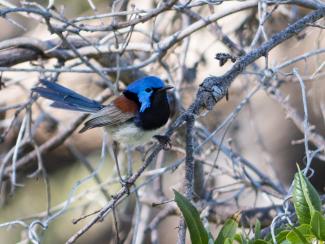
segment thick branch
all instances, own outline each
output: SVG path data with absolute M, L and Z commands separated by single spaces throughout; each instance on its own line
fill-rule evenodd
M 195 119 L 193 114 L 189 114 L 186 119 L 187 123 L 185 124 L 187 125 L 186 130 L 186 149 L 185 170 L 185 174 L 184 185 L 185 195 L 188 200 L 191 201 L 193 196 L 193 192 L 194 172 L 194 144 L 193 140 L 194 124 Z M 186 226 L 183 216 L 180 220 L 179 228 L 178 233 L 178 244 L 181 244 L 185 243 L 186 239 Z

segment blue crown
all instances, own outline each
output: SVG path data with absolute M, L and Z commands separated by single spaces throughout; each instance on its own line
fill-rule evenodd
M 165 85 L 163 81 L 159 78 L 155 76 L 148 76 L 137 80 L 133 82 L 128 86 L 127 86 L 126 90 L 134 93 L 138 94 L 143 91 L 147 88 L 151 88 L 158 89 L 165 87 Z
M 140 108 L 140 112 L 144 112 L 144 111 L 151 106 L 150 98 L 153 93 L 152 89 L 160 89 L 165 87 L 165 85 L 163 81 L 157 77 L 153 76 L 147 76 L 147 77 L 137 80 L 130 84 L 125 90 L 136 94 L 141 104 Z

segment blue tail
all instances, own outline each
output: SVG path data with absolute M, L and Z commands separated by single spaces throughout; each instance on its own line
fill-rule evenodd
M 75 92 L 56 83 L 45 80 L 41 80 L 41 83 L 46 87 L 38 87 L 31 89 L 37 93 L 41 96 L 53 101 L 55 101 L 50 105 L 53 107 L 77 111 L 92 113 L 96 112 L 104 107 L 103 105 L 96 101 L 83 96 Z

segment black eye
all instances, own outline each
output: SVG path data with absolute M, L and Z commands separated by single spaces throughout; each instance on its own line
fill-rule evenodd
M 152 91 L 152 89 L 150 88 L 146 88 L 145 91 L 148 92 L 148 93 Z

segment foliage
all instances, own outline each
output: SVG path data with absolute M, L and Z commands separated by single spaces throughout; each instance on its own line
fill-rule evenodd
M 174 189 L 175 199 L 175 200 L 178 206 L 182 212 L 188 228 L 190 233 L 191 239 L 193 243 L 201 244 L 208 243 L 208 233 L 205 229 L 202 222 L 201 222 L 199 214 L 196 208 L 183 196 L 175 190 Z
M 321 210 L 321 202 L 319 194 L 317 192 L 306 176 L 299 169 L 294 178 L 293 197 L 292 198 L 296 216 L 297 216 L 297 222 L 292 225 L 287 225 L 277 228 L 275 239 L 278 244 L 297 244 L 320 243 L 324 243 L 325 239 L 325 217 Z M 206 230 L 201 219 L 198 211 L 192 203 L 178 192 L 174 190 L 175 196 L 175 200 L 184 217 L 186 223 L 188 227 L 192 243 L 221 244 L 235 243 L 246 244 L 269 244 L 273 243 L 271 236 L 261 237 L 261 223 L 257 220 L 255 224 L 254 237 L 249 237 L 244 233 L 236 233 L 238 228 L 239 221 L 238 214 L 228 219 L 221 228 L 215 240 L 212 239 L 213 235 Z

